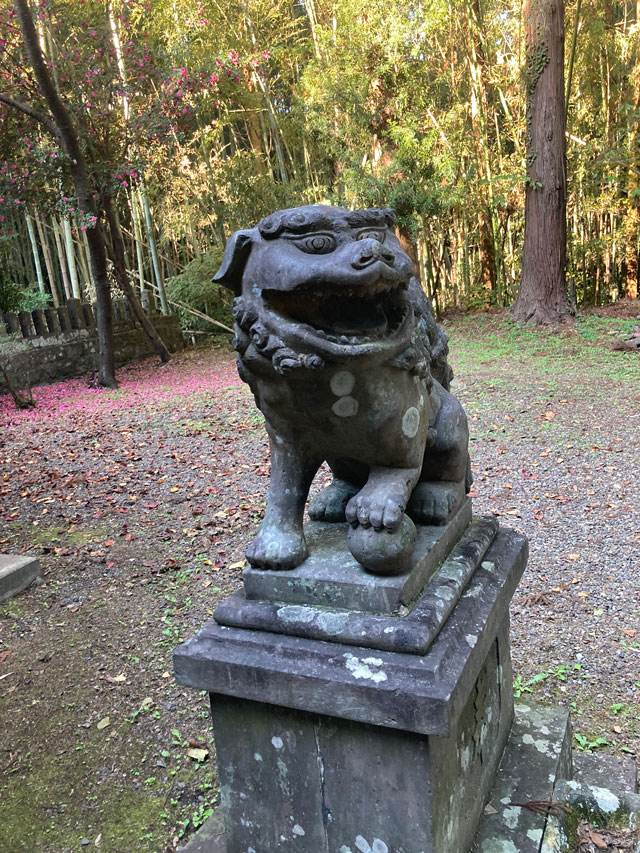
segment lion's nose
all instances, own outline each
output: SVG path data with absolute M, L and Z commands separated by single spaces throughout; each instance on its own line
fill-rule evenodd
M 360 251 L 358 257 L 352 262 L 352 266 L 357 269 L 361 269 L 378 260 L 382 260 L 391 267 L 395 262 L 395 255 L 376 239 L 368 238 L 359 242 L 359 247 Z

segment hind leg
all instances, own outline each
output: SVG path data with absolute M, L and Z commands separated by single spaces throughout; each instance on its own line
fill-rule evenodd
M 407 512 L 414 521 L 424 524 L 445 524 L 462 501 L 471 484 L 470 466 L 468 452 L 468 426 L 465 412 L 458 400 L 438 384 L 434 382 L 434 391 L 439 397 L 439 410 L 428 440 L 419 482 L 414 489 L 407 507 Z
M 340 522 L 345 521 L 347 504 L 359 491 L 366 481 L 368 474 L 367 466 L 357 463 L 334 459 L 327 460 L 333 473 L 333 482 L 310 500 L 309 509 L 309 516 L 313 521 Z

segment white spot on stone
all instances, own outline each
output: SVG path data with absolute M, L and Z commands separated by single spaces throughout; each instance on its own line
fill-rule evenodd
M 411 407 L 406 410 L 402 420 L 402 433 L 408 438 L 412 438 L 416 436 L 420 425 L 420 413 L 416 407 Z
M 477 641 L 477 637 L 472 635 L 466 635 L 465 638 L 466 643 L 472 648 L 476 645 Z
M 262 762 L 263 760 L 262 756 L 259 752 L 255 752 L 254 755 L 254 760 L 258 762 Z
M 337 634 L 344 628 L 349 618 L 349 614 L 343 613 L 330 613 L 320 613 L 317 617 L 317 623 L 320 628 L 330 634 Z
M 481 564 L 482 568 L 490 572 L 495 570 L 495 563 L 494 563 L 490 561 L 483 561 Z
M 527 831 L 527 837 L 535 843 L 538 844 L 542 839 L 542 829 L 531 829 Z
M 521 811 L 521 808 L 517 806 L 513 806 L 506 808 L 503 812 L 503 820 L 506 826 L 511 829 L 515 829 L 517 826 Z
M 482 842 L 482 848 L 481 846 L 482 853 L 519 853 L 519 852 L 514 843 L 509 840 L 494 838 L 486 839 Z
M 462 771 L 465 772 L 467 771 L 471 763 L 471 747 L 466 747 L 461 751 L 460 758 L 460 762 Z
M 577 790 L 578 786 L 578 782 L 574 780 L 568 780 L 566 783 L 567 786 L 573 790 Z
M 360 835 L 358 835 L 355 840 L 355 845 L 357 849 L 363 853 L 371 853 L 371 848 L 369 844 L 365 838 Z
M 503 798 L 499 801 L 504 805 L 508 805 L 510 802 L 510 798 L 508 797 L 504 797 L 506 798 Z
M 300 825 L 296 824 L 293 827 L 292 831 L 295 835 L 299 836 L 303 836 L 306 834 L 304 830 Z
M 278 609 L 277 614 L 279 618 L 286 622 L 301 622 L 307 624 L 312 622 L 316 613 L 312 608 L 300 605 L 284 605 Z
M 346 418 L 355 416 L 357 413 L 359 405 L 357 400 L 355 398 L 348 396 L 343 396 L 334 403 L 332 407 L 332 410 L 337 416 Z
M 393 632 L 393 627 L 388 627 L 384 629 L 383 633 L 388 634 Z
M 344 845 L 343 844 L 340 848 L 339 853 L 352 853 L 352 852 L 351 848 Z
M 330 386 L 333 393 L 337 396 L 342 397 L 351 393 L 355 385 L 356 380 L 354 376 L 350 371 L 342 370 L 333 375 L 330 380 Z
M 387 680 L 387 674 L 383 671 L 372 671 L 371 666 L 381 666 L 383 662 L 377 658 L 368 658 L 362 661 L 357 657 L 351 654 L 347 653 L 343 655 L 346 660 L 346 667 L 356 679 L 367 679 L 371 680 L 375 683 L 379 683 Z
M 597 802 L 599 807 L 603 812 L 612 813 L 617 811 L 620 807 L 620 801 L 616 795 L 610 790 L 594 786 L 589 786 Z
M 281 749 L 283 746 L 283 739 L 277 736 L 273 736 L 271 740 L 272 745 L 276 749 Z
M 385 842 L 377 838 L 375 838 L 372 845 L 372 853 L 388 853 L 389 849 Z

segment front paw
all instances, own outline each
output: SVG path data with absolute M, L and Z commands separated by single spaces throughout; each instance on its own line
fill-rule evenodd
M 303 534 L 301 530 L 284 526 L 269 525 L 266 529 L 261 529 L 247 549 L 246 556 L 249 563 L 255 568 L 269 570 L 289 570 L 295 568 L 307 557 L 308 553 Z
M 366 529 L 372 527 L 376 530 L 386 529 L 390 531 L 396 530 L 403 516 L 405 507 L 404 502 L 392 494 L 386 494 L 380 489 L 370 489 L 366 486 L 349 501 L 346 508 L 346 519 L 353 526 L 359 525 Z

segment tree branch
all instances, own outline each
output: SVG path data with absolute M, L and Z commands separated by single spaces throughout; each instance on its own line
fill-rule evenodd
M 0 102 L 4 103 L 9 106 L 14 108 L 30 116 L 42 124 L 58 139 L 58 132 L 55 124 L 49 117 L 30 106 L 1 93 L 0 94 Z

